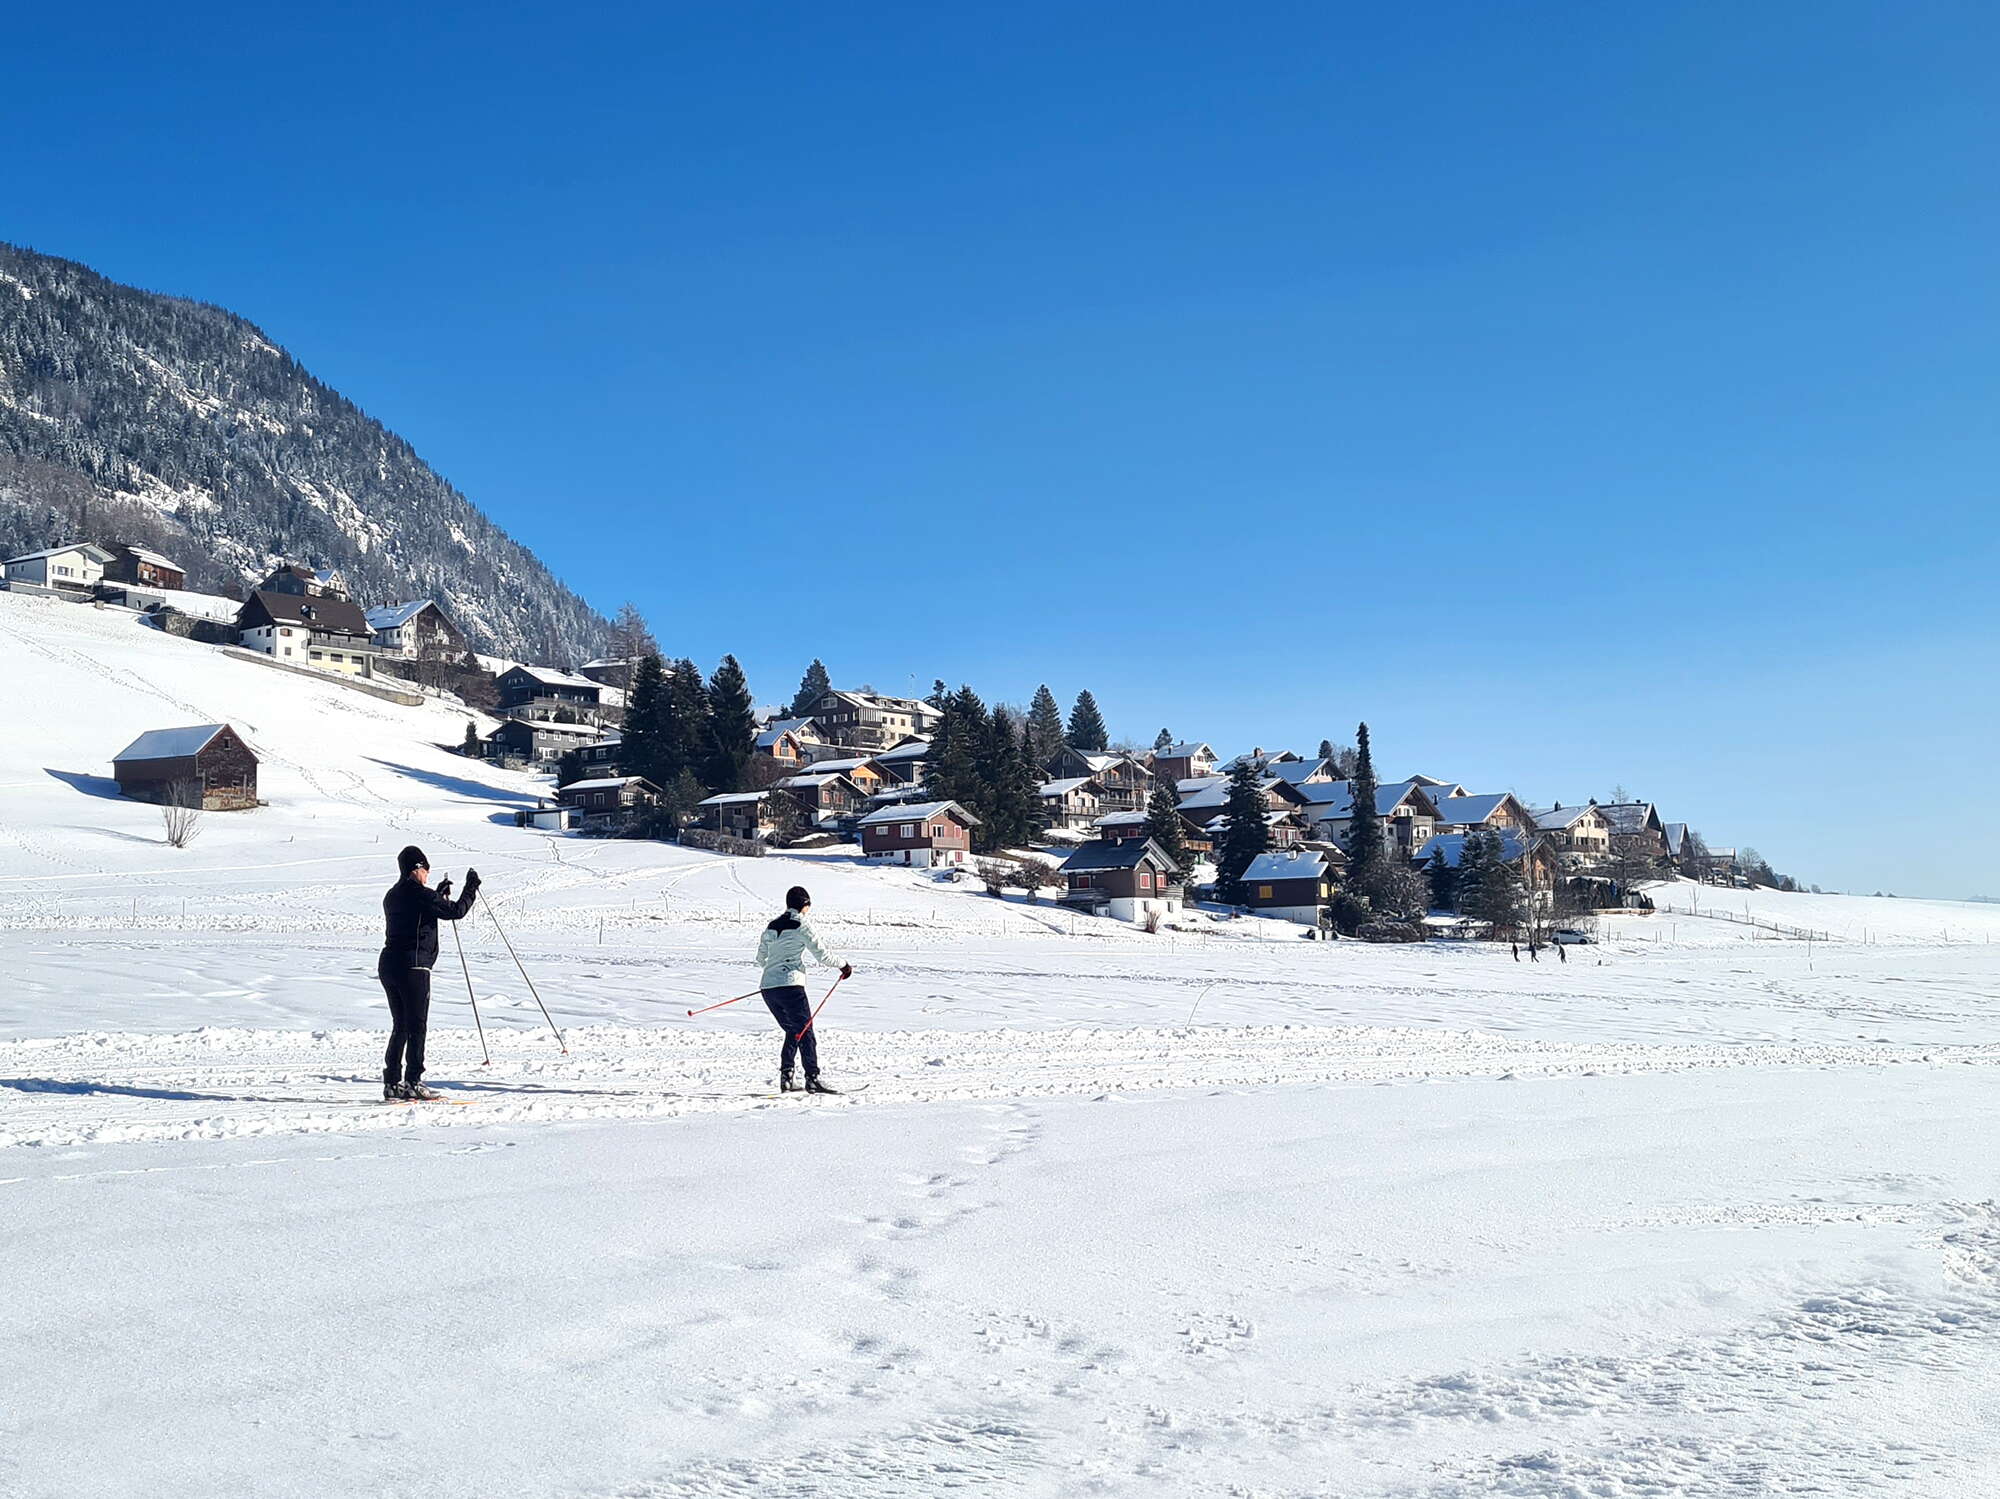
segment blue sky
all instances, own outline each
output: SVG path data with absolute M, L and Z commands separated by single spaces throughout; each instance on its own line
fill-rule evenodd
M 191 3 L 10 17 L 0 236 L 242 313 L 396 432 L 603 609 L 635 598 L 669 648 L 707 663 L 736 651 L 763 699 L 786 697 L 813 654 L 843 683 L 971 682 L 991 699 L 1092 687 L 1117 733 L 1308 746 L 1369 719 L 1385 765 L 1566 802 L 1623 786 L 1828 888 L 1999 894 L 2000 814 L 1954 793 L 1992 762 L 1996 636 L 1996 128 L 1990 72 L 2000 15 L 1983 5 L 896 6 L 228 6 Z

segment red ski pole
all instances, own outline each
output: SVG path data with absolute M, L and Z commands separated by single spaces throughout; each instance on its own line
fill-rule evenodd
M 727 1000 L 698 1009 L 689 1009 L 686 1014 L 690 1017 L 732 1004 L 754 996 L 762 992 L 761 990 L 754 990 Z
M 815 1008 L 806 1025 L 794 1039 L 801 1040 L 811 1030 L 819 1012 L 823 1009 L 840 983 L 844 980 L 845 974 L 836 978 L 819 1005 Z

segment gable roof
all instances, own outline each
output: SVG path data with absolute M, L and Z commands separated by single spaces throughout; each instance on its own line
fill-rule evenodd
M 1094 778 L 1086 776 L 1044 782 L 1038 788 L 1038 794 L 1043 798 L 1051 798 L 1065 795 L 1087 785 L 1095 785 Z
M 500 675 L 504 677 L 519 672 L 544 685 L 588 689 L 593 692 L 604 691 L 603 685 L 591 679 L 555 668 L 533 666 L 522 664 L 513 667 Z
M 1215 753 L 1210 745 L 1203 742 L 1185 742 L 1170 745 L 1164 748 L 1153 751 L 1156 757 L 1167 758 L 1191 758 L 1205 751 L 1211 758 Z
M 778 740 L 788 734 L 803 738 L 804 731 L 813 721 L 809 718 L 791 718 L 772 722 L 755 740 L 755 747 L 768 749 L 774 747 Z
M 1316 820 L 1349 818 L 1352 814 L 1352 781 L 1306 784 L 1292 788 L 1306 797 L 1310 815 Z M 1386 817 L 1411 796 L 1416 796 L 1428 806 L 1431 801 L 1421 788 L 1409 782 L 1377 786 L 1376 815 Z
M 397 628 L 407 623 L 428 608 L 436 607 L 434 601 L 428 598 L 397 604 L 386 604 L 370 608 L 364 613 L 371 630 L 380 631 Z
M 229 726 L 217 723 L 147 731 L 112 758 L 114 763 L 191 757 L 197 754 Z
M 645 777 L 636 776 L 603 777 L 580 780 L 563 785 L 558 788 L 558 792 L 611 788 L 622 788 L 633 784 L 652 785 Z
M 324 596 L 293 594 L 260 589 L 252 594 L 239 613 L 239 618 L 255 609 L 275 623 L 286 624 L 362 637 L 372 636 L 373 632 L 361 610 L 348 600 Z
M 1141 810 L 1113 812 L 1096 819 L 1092 826 L 1099 828 L 1117 826 L 1142 825 L 1149 821 L 1149 813 Z
M 36 551 L 6 559 L 0 565 L 4 566 L 16 563 L 46 559 L 73 552 L 84 552 L 101 565 L 113 560 L 113 554 L 104 548 L 90 542 L 75 542 Z
M 704 799 L 695 805 L 699 806 L 713 806 L 754 803 L 762 801 L 772 794 L 770 789 L 738 793 L 718 794 Z
M 1178 871 L 1178 867 L 1153 838 L 1133 838 L 1114 842 L 1095 842 L 1083 844 L 1059 866 L 1062 873 L 1120 869 L 1134 869 L 1150 854 L 1154 860 L 1170 871 Z
M 181 565 L 150 549 L 135 545 L 122 545 L 119 549 L 137 561 L 177 572 L 185 572 Z
M 1328 868 L 1328 861 L 1322 852 L 1314 850 L 1268 851 L 1255 857 L 1246 868 L 1241 878 L 1241 882 L 1324 878 Z
M 900 745 L 876 754 L 873 758 L 879 761 L 924 759 L 930 748 L 930 740 L 921 738 L 913 738 Z
M 1465 833 L 1451 833 L 1435 836 L 1423 846 L 1420 861 L 1427 862 L 1432 859 L 1441 859 L 1447 866 L 1456 868 L 1462 860 L 1466 843 L 1470 835 Z M 1530 846 L 1526 835 L 1519 829 L 1505 828 L 1494 830 L 1501 840 L 1503 859 L 1509 863 L 1520 859 Z
M 1586 803 L 1568 806 L 1542 809 L 1529 809 L 1529 814 L 1538 829 L 1546 831 L 1561 831 L 1572 827 L 1592 811 L 1600 810 L 1593 804 Z
M 1643 832 L 1648 826 L 1658 829 L 1663 828 L 1654 804 L 1639 802 L 1621 803 L 1598 803 L 1598 809 L 1611 824 L 1614 831 L 1624 833 Z
M 848 773 L 871 767 L 873 757 L 863 756 L 829 760 L 814 761 L 804 773 L 813 775 Z
M 1292 784 L 1302 783 L 1310 776 L 1321 773 L 1329 768 L 1330 762 L 1323 758 L 1315 758 L 1268 762 L 1266 769 L 1268 774 Z
M 1513 799 L 1510 792 L 1488 794 L 1430 797 L 1442 824 L 1461 827 L 1482 824 L 1503 804 Z
M 859 826 L 907 821 L 921 821 L 937 815 L 948 813 L 969 826 L 978 826 L 981 820 L 955 801 L 936 801 L 925 803 L 886 807 L 860 818 Z
M 1680 857 L 1686 842 L 1688 826 L 1685 822 L 1668 822 L 1663 825 L 1663 830 L 1669 855 L 1676 858 Z

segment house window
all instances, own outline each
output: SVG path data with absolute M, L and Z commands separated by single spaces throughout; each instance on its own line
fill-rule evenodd
M 1138 889 L 1150 891 L 1152 888 L 1152 875 L 1146 871 L 1140 871 L 1138 875 Z
M 901 836 L 905 838 L 912 838 L 916 836 L 916 825 L 910 824 L 904 824 L 901 830 Z
M 1261 884 L 1257 887 L 1258 891 L 1258 898 L 1261 900 L 1269 900 L 1273 898 L 1273 886 L 1266 884 Z

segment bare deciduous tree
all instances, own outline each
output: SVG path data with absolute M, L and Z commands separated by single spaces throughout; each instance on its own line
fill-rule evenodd
M 187 847 L 198 834 L 203 812 L 204 788 L 200 780 L 179 780 L 169 784 L 165 790 L 162 806 L 164 837 L 169 846 L 178 849 Z

